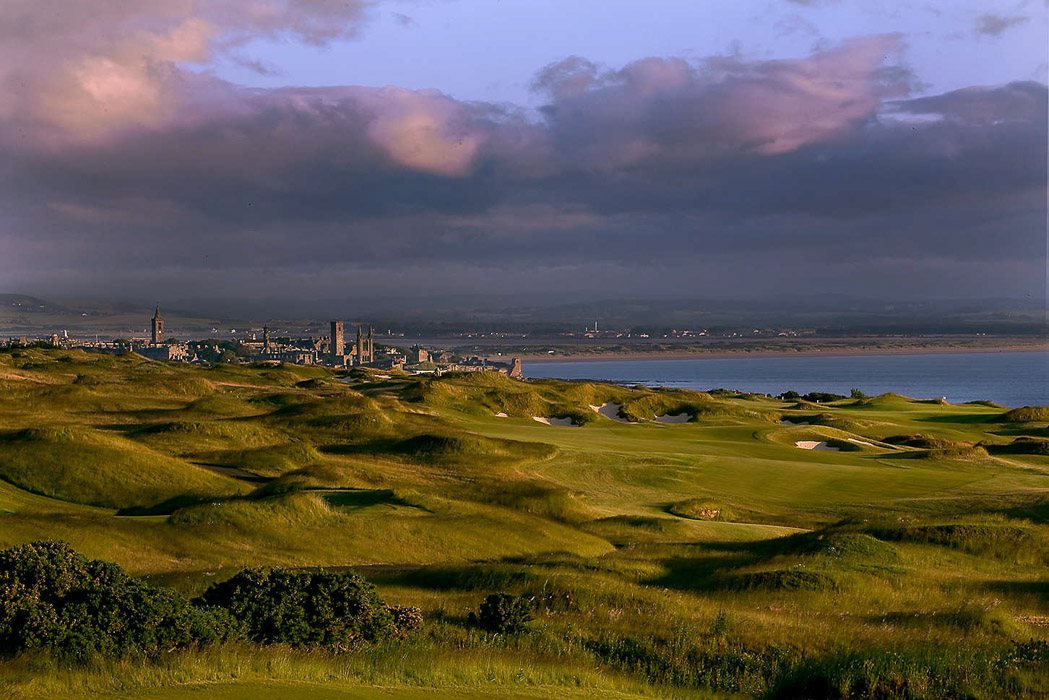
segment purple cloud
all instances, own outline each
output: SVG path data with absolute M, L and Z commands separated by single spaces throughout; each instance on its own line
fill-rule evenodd
M 927 271 L 909 290 L 968 289 L 963 273 L 980 260 L 1004 289 L 1043 289 L 1047 90 L 1034 82 L 911 98 L 915 78 L 899 60 L 900 37 L 872 35 L 794 60 L 644 58 L 612 69 L 575 56 L 541 69 L 533 84 L 545 102 L 537 113 L 510 105 L 460 101 L 438 91 L 361 87 L 244 89 L 189 68 L 217 52 L 235 52 L 248 36 L 292 35 L 316 43 L 353 33 L 366 18 L 366 3 L 169 1 L 134 5 L 73 2 L 61 17 L 18 0 L 0 31 L 0 110 L 0 222 L 6 233 L 0 274 L 16 282 L 38 277 L 120 291 L 148 284 L 175 291 L 187 283 L 260 293 L 278 284 L 327 296 L 382 288 L 443 290 L 520 288 L 539 280 L 551 288 L 600 290 L 611 273 L 627 294 L 657 286 L 688 291 L 747 289 L 757 280 L 783 280 L 785 265 L 813 289 L 828 269 L 848 268 L 858 288 L 875 289 L 890 268 Z

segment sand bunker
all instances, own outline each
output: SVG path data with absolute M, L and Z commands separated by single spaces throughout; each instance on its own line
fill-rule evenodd
M 626 423 L 631 422 L 619 416 L 619 411 L 621 407 L 621 404 L 611 402 L 607 402 L 599 406 L 591 406 L 591 408 L 603 416 L 612 420 L 619 422 Z
M 795 426 L 806 426 L 811 424 L 808 422 L 795 422 L 788 420 L 782 420 L 778 423 L 782 425 Z
M 828 446 L 825 441 L 797 441 L 795 443 L 796 447 L 803 449 L 822 451 L 830 451 L 835 452 L 840 451 L 839 448 Z
M 495 414 L 496 417 L 506 418 L 509 417 L 507 413 L 503 412 L 500 412 Z
M 668 424 L 681 424 L 688 423 L 691 419 L 691 415 L 688 413 L 682 413 L 678 414 L 665 414 L 660 416 L 656 416 L 653 420 L 657 423 Z
M 855 444 L 876 448 L 878 446 L 872 443 L 852 438 L 848 438 L 848 441 Z
M 565 418 L 549 417 L 551 418 L 536 416 L 531 417 L 537 422 L 547 425 L 563 427 L 570 427 L 575 425 L 571 418 Z

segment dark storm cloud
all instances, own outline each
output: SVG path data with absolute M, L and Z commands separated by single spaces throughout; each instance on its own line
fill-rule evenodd
M 897 36 L 869 36 L 799 60 L 761 61 L 646 58 L 613 70 L 574 57 L 539 70 L 534 87 L 547 101 L 537 115 L 511 106 L 458 101 L 439 92 L 365 87 L 247 90 L 178 67 L 192 56 L 235 46 L 245 34 L 293 32 L 317 42 L 355 29 L 365 5 L 286 1 L 279 12 L 229 20 L 225 3 L 192 4 L 207 11 L 143 28 L 127 13 L 115 43 L 75 44 L 36 66 L 16 65 L 0 79 L 0 217 L 5 233 L 0 272 L 25 288 L 44 278 L 83 292 L 85 287 L 124 294 L 146 284 L 185 298 L 188 287 L 228 294 L 364 295 L 398 291 L 530 290 L 602 293 L 611 275 L 618 293 L 767 291 L 789 279 L 811 290 L 830 279 L 847 291 L 875 294 L 969 293 L 964 277 L 978 263 L 1005 294 L 1038 288 L 1039 250 L 1044 250 L 1046 87 L 1028 82 L 907 100 L 914 81 L 906 66 L 892 62 L 901 45 Z M 75 38 L 78 29 L 38 28 Z

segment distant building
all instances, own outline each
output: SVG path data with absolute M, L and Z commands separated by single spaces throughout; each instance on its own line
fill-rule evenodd
M 373 329 L 369 326 L 366 336 L 362 333 L 362 327 L 358 326 L 357 331 L 357 360 L 356 364 L 365 365 L 371 364 L 375 361 L 374 350 Z
M 425 363 L 430 361 L 430 354 L 428 350 L 418 345 L 414 345 L 410 349 L 408 356 L 408 360 L 413 364 Z
M 330 363 L 333 366 L 342 366 L 345 362 L 345 349 L 344 326 L 343 321 L 331 321 L 330 326 L 330 341 L 329 345 Z
M 280 353 L 279 357 L 281 361 L 289 364 L 308 365 L 312 365 L 317 363 L 317 355 L 316 351 L 310 349 L 294 348 Z
M 163 342 L 164 336 L 164 320 L 159 311 L 159 305 L 157 305 L 154 316 L 152 318 L 152 345 L 157 345 Z
M 189 354 L 187 346 L 183 344 L 174 343 L 170 344 L 151 345 L 146 347 L 136 348 L 135 352 L 144 357 L 155 360 L 175 362 L 186 362 L 190 360 Z

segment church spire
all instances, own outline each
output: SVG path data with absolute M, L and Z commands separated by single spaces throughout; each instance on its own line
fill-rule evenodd
M 162 342 L 164 338 L 164 320 L 160 313 L 158 304 L 156 308 L 155 313 L 152 319 L 152 344 L 156 345 Z

